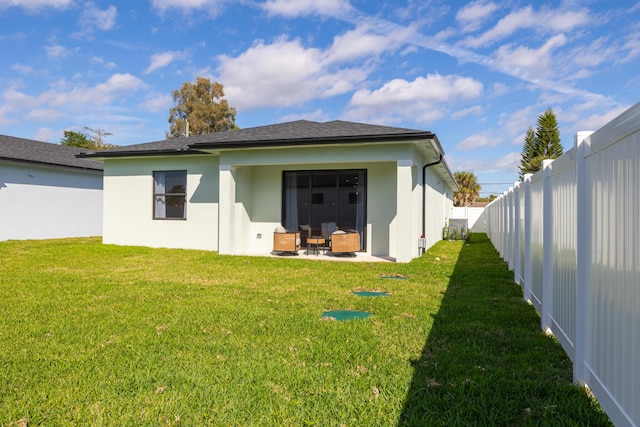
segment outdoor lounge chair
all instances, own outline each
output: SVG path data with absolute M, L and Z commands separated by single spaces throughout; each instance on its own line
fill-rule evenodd
M 333 234 L 336 230 L 336 223 L 334 222 L 324 222 L 322 223 L 321 224 L 321 234 L 325 241 L 328 246 L 331 247 L 331 240 L 332 232 Z
M 289 232 L 281 228 L 277 228 L 274 234 L 274 238 L 273 251 L 280 254 L 297 254 L 301 247 L 301 241 L 299 232 Z
M 331 252 L 334 254 L 347 254 L 355 256 L 355 252 L 360 251 L 360 237 L 359 232 L 355 231 L 351 231 L 347 232 L 340 230 L 336 230 L 331 236 Z

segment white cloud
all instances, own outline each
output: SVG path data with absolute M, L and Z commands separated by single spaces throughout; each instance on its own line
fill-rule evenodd
M 493 84 L 493 89 L 492 96 L 496 97 L 509 93 L 511 89 L 510 88 L 509 86 L 501 82 L 497 82 Z
M 555 49 L 562 46 L 566 43 L 566 38 L 563 34 L 559 34 L 547 40 L 544 45 L 537 49 L 532 49 L 525 46 L 520 46 L 514 47 L 509 45 L 501 46 L 495 53 L 495 58 L 496 62 L 500 68 L 515 70 L 519 74 L 523 74 L 531 79 L 544 78 L 556 74 L 556 67 L 552 66 L 552 54 Z
M 465 117 L 469 115 L 481 115 L 483 111 L 483 109 L 480 105 L 476 105 L 471 107 L 462 109 L 451 114 L 451 118 L 454 119 L 460 119 Z
M 471 32 L 477 30 L 487 18 L 491 17 L 491 14 L 499 8 L 494 2 L 486 2 L 481 0 L 469 3 L 459 10 L 456 14 L 456 19 L 459 23 L 463 32 Z
M 627 110 L 631 106 L 618 106 L 616 107 L 604 112 L 605 113 L 600 112 L 592 114 L 577 121 L 572 125 L 571 129 L 574 133 L 580 131 L 593 131 L 597 130 Z M 601 108 L 597 110 L 601 111 Z
M 514 139 L 513 143 L 522 144 L 524 140 L 525 131 L 530 127 L 535 128 L 537 118 L 537 114 L 532 106 L 527 106 L 527 107 L 511 112 L 507 112 L 500 114 L 500 118 L 498 123 L 507 136 L 508 137 Z
M 220 11 L 222 2 L 219 0 L 151 0 L 152 7 L 163 14 L 168 10 L 173 9 L 185 14 L 189 14 L 198 11 L 206 11 L 210 17 L 214 17 L 218 15 Z
M 313 98 L 338 95 L 353 89 L 354 85 L 364 80 L 368 73 L 360 68 L 347 68 L 334 70 L 337 58 L 331 56 L 331 49 L 328 53 L 319 49 L 302 47 L 300 40 L 281 39 L 269 44 L 259 42 L 240 55 L 234 58 L 224 55 L 219 57 L 221 64 L 217 69 L 218 81 L 224 84 L 226 97 L 232 105 L 239 109 L 269 106 L 289 106 L 303 103 Z
M 348 15 L 352 8 L 348 0 L 325 0 L 321 1 L 315 0 L 268 0 L 262 7 L 271 15 L 281 15 L 287 17 L 295 17 L 316 14 L 326 16 L 333 16 Z
M 585 9 L 575 10 L 551 9 L 547 8 L 537 12 L 530 6 L 528 6 L 511 13 L 503 18 L 491 29 L 477 37 L 470 37 L 463 41 L 462 44 L 473 48 L 485 47 L 509 36 L 521 29 L 532 29 L 539 32 L 549 32 L 553 33 L 570 31 L 577 27 L 585 25 L 592 20 L 588 10 Z
M 45 128 L 40 128 L 36 133 L 34 137 L 35 140 L 46 142 L 50 142 L 55 138 L 59 136 L 59 132 L 57 132 L 49 128 L 43 127 Z
M 102 66 L 106 69 L 111 70 L 117 67 L 117 63 L 110 61 L 105 61 L 104 58 L 100 57 L 92 57 L 91 59 L 91 63 Z
M 41 109 L 34 109 L 30 111 L 26 116 L 27 120 L 38 122 L 51 122 L 68 116 L 66 113 L 57 109 L 47 108 Z
M 167 94 L 156 93 L 148 95 L 143 102 L 139 104 L 139 108 L 145 111 L 153 112 L 157 112 L 166 111 L 168 112 L 173 102 L 173 97 Z
M 495 167 L 499 169 L 504 169 L 511 172 L 514 171 L 518 171 L 518 167 L 522 158 L 521 153 L 516 152 L 512 152 L 507 154 L 500 158 L 495 161 Z
M 63 59 L 69 56 L 70 52 L 67 48 L 61 45 L 54 44 L 56 45 L 49 45 L 44 47 L 46 54 L 48 58 L 57 60 L 58 59 Z
M 10 106 L 9 112 L 15 113 L 27 110 L 24 115 L 29 115 L 31 111 L 35 111 L 32 116 L 43 118 L 46 112 L 62 106 L 68 111 L 79 106 L 103 106 L 113 101 L 122 99 L 135 92 L 146 88 L 146 84 L 138 78 L 130 74 L 114 74 L 106 81 L 93 86 L 73 86 L 66 82 L 60 82 L 52 88 L 38 95 L 27 95 L 14 88 L 8 88 L 3 92 L 4 105 Z
M 0 10 L 6 9 L 12 7 L 19 7 L 24 9 L 30 12 L 34 12 L 46 8 L 63 9 L 73 5 L 74 1 L 72 0 L 0 0 Z
M 458 100 L 469 100 L 477 97 L 483 92 L 483 85 L 475 79 L 453 75 L 444 76 L 439 74 L 430 74 L 425 77 L 419 77 L 412 81 L 401 79 L 395 79 L 388 82 L 376 90 L 361 89 L 353 95 L 348 106 L 353 109 L 348 114 L 352 117 L 364 120 L 389 116 L 402 117 L 427 123 L 442 117 L 447 109 Z
M 456 160 L 456 169 L 472 171 L 477 174 L 480 172 L 502 172 L 508 175 L 513 175 L 515 180 L 521 158 L 521 153 L 516 152 L 512 152 L 498 158 L 480 159 L 473 158 L 460 161 Z
M 172 62 L 176 60 L 180 60 L 186 58 L 186 53 L 182 51 L 168 51 L 164 52 L 158 53 L 152 55 L 150 60 L 150 64 L 143 72 L 143 74 L 149 74 L 154 71 L 158 69 L 162 68 L 168 65 Z
M 20 73 L 25 74 L 29 74 L 33 72 L 33 68 L 30 66 L 25 65 L 17 63 L 11 66 L 11 69 Z
M 411 28 L 404 29 L 384 35 L 373 33 L 371 28 L 367 26 L 361 26 L 353 30 L 345 33 L 334 38 L 333 44 L 327 53 L 327 60 L 330 62 L 345 62 L 356 61 L 362 58 L 380 54 L 386 51 L 395 49 L 404 44 L 409 40 L 414 32 Z
M 86 31 L 91 32 L 95 30 L 107 31 L 113 28 L 116 22 L 117 12 L 117 8 L 111 5 L 107 9 L 103 10 L 99 9 L 92 1 L 85 4 L 85 8 L 80 17 L 79 22 L 82 28 Z
M 484 147 L 492 147 L 497 145 L 502 141 L 498 138 L 494 138 L 489 132 L 483 132 L 476 134 L 472 135 L 466 138 L 454 147 L 455 150 L 470 150 L 479 148 Z
M 313 111 L 294 114 L 289 114 L 281 117 L 279 121 L 286 122 L 301 120 L 305 120 L 316 121 L 322 122 L 330 120 L 330 116 L 321 109 L 317 109 Z
M 480 95 L 483 89 L 482 84 L 475 79 L 453 75 L 444 76 L 439 74 L 429 74 L 425 77 L 419 77 L 411 82 L 401 79 L 395 79 L 387 83 L 377 90 L 373 91 L 363 89 L 355 93 L 350 103 L 355 106 L 362 105 L 385 105 L 389 102 L 398 103 L 429 102 L 448 102 L 458 98 L 465 99 L 471 99 Z

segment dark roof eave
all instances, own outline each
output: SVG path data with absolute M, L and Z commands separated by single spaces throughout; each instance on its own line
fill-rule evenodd
M 103 152 L 81 153 L 76 155 L 77 158 L 88 158 L 101 159 L 108 158 L 131 157 L 159 156 L 174 155 L 183 155 L 206 154 L 210 154 L 203 151 L 191 149 L 170 149 L 168 150 L 155 150 L 133 151 Z
M 190 148 L 209 149 L 224 149 L 245 148 L 294 146 L 303 146 L 323 144 L 341 144 L 360 143 L 390 141 L 409 141 L 437 139 L 435 134 L 428 132 L 421 132 L 417 133 L 398 134 L 378 135 L 362 135 L 350 136 L 328 137 L 318 137 L 266 140 L 237 141 L 229 142 L 202 142 L 189 145 Z
M 42 166 L 60 169 L 67 169 L 93 172 L 102 173 L 103 171 L 102 165 L 100 164 L 95 167 L 87 167 L 57 163 L 49 162 L 45 162 L 33 160 L 14 158 L 4 157 L 0 157 L 0 161 L 18 164 L 26 164 Z

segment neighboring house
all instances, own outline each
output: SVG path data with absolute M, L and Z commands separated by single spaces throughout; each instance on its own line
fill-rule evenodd
M 12 239 L 39 239 L 73 237 L 98 236 L 102 234 L 102 163 L 89 160 L 76 158 L 76 154 L 86 150 L 26 139 L 0 135 L 0 241 Z
M 292 122 L 141 144 L 80 155 L 104 161 L 104 213 L 103 242 L 112 244 L 216 250 L 223 254 L 267 254 L 273 250 L 273 230 L 281 224 L 289 230 L 310 230 L 307 235 L 320 235 L 322 223 L 335 222 L 338 228 L 359 230 L 362 250 L 371 255 L 389 257 L 404 263 L 420 255 L 419 240 L 424 233 L 427 247 L 441 238 L 443 226 L 451 210 L 453 192 L 459 190 L 443 158 L 443 150 L 435 134 L 425 131 L 338 121 L 322 123 L 301 120 Z

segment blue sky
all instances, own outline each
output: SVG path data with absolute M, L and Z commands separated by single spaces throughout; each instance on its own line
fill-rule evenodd
M 226 98 L 237 110 L 236 123 L 242 128 L 302 119 L 324 121 L 339 119 L 427 130 L 437 133 L 452 171 L 469 170 L 476 174 L 486 196 L 507 189 L 516 177 L 525 132 L 549 106 L 557 116 L 565 151 L 572 146 L 575 131 L 595 130 L 640 100 L 640 1 L 574 0 L 549 2 L 416 0 L 395 1 L 333 0 L 270 0 L 266 1 L 218 0 L 79 1 L 73 0 L 0 0 L 0 133 L 58 143 L 66 130 L 83 131 L 84 126 L 112 133 L 106 141 L 120 146 L 165 139 L 172 91 L 201 75 L 224 84 Z

